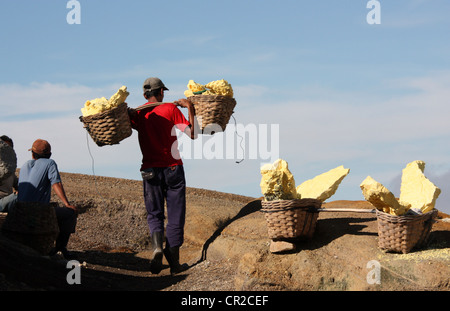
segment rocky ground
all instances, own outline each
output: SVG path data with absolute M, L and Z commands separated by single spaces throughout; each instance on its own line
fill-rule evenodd
M 187 213 L 185 242 L 181 250 L 182 261 L 191 265 L 189 270 L 171 277 L 167 264 L 159 275 L 152 275 L 149 271 L 149 237 L 140 181 L 62 173 L 63 183 L 70 201 L 79 207 L 77 231 L 70 240 L 69 247 L 76 254 L 81 266 L 81 285 L 68 285 L 66 279 L 68 271 L 65 261 L 41 256 L 29 249 L 0 236 L 0 290 L 73 290 L 184 291 L 331 291 L 392 291 L 419 290 L 450 291 L 450 224 L 447 215 L 440 213 L 432 231 L 429 244 L 425 247 L 407 254 L 398 254 L 381 251 L 377 246 L 377 222 L 375 214 L 367 212 L 320 212 L 314 238 L 296 243 L 296 250 L 283 254 L 274 254 L 269 251 L 270 241 L 264 214 L 259 211 L 261 204 L 259 199 L 198 189 L 189 188 L 187 194 Z M 350 208 L 368 211 L 372 208 L 366 201 L 334 201 L 323 204 L 323 208 Z M 370 284 L 366 276 L 374 269 L 367 264 L 374 260 L 381 265 L 380 284 Z

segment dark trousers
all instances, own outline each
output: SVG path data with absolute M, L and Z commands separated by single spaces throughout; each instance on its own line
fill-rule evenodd
M 186 185 L 183 165 L 177 165 L 177 166 L 161 168 L 153 168 L 154 172 L 153 178 L 147 180 L 143 180 L 144 197 L 147 214 L 147 222 L 151 233 L 156 232 L 164 232 L 164 225 L 165 215 L 164 204 L 166 201 L 167 209 L 166 246 L 171 247 L 177 247 L 182 245 L 184 240 L 184 230 L 186 207 Z
M 69 234 L 75 232 L 77 220 L 77 216 L 76 212 L 72 209 L 64 207 L 54 206 L 56 207 L 54 207 L 60 232 L 61 233 L 65 233 Z
M 66 249 L 68 243 L 70 238 L 71 234 L 75 232 L 77 220 L 77 213 L 72 209 L 64 207 L 54 206 L 54 208 L 59 228 L 59 232 L 58 236 L 56 240 L 55 250 L 58 251 Z

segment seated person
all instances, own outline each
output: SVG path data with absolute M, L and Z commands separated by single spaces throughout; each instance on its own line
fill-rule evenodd
M 15 172 L 10 172 L 11 174 L 5 178 L 0 180 L 0 212 L 8 212 L 14 205 L 17 199 L 17 188 L 18 180 Z M 3 147 L 7 148 L 11 148 L 10 152 L 15 154 L 13 147 L 13 143 L 12 139 L 5 135 L 0 136 L 0 143 L 5 145 Z
M 33 143 L 32 149 L 32 159 L 26 162 L 22 167 L 20 171 L 18 189 L 18 202 L 40 202 L 46 204 L 50 204 L 51 191 L 53 190 L 63 203 L 65 207 L 55 207 L 55 211 L 59 227 L 59 234 L 57 238 L 55 248 L 50 255 L 53 255 L 60 251 L 67 260 L 74 256 L 67 250 L 67 246 L 71 233 L 75 232 L 77 217 L 77 208 L 69 203 L 64 190 L 56 162 L 50 158 L 51 154 L 51 146 L 47 141 L 39 139 Z

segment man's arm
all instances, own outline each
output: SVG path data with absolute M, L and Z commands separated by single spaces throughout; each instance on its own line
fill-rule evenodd
M 131 127 L 134 129 L 136 129 L 136 123 L 137 111 L 133 108 L 128 107 L 127 110 L 128 115 L 130 120 Z
M 63 186 L 61 182 L 57 182 L 52 185 L 52 189 L 61 200 L 65 206 L 65 207 L 73 209 L 77 212 L 77 208 L 69 203 L 69 202 L 66 196 Z
M 188 109 L 188 120 L 191 124 L 191 126 L 190 127 L 186 127 L 185 132 L 191 139 L 196 139 L 198 136 L 198 131 L 199 127 L 196 116 L 195 111 L 194 105 L 188 100 L 186 99 L 181 99 L 173 103 L 179 104 L 178 105 L 180 106 Z

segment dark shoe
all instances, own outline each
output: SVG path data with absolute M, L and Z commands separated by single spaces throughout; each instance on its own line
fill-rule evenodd
M 152 257 L 150 263 L 150 270 L 152 274 L 158 274 L 162 269 L 163 248 L 162 243 L 163 245 L 163 233 L 161 232 L 154 232 L 151 237 L 152 239 L 152 251 L 153 249 Z
M 58 252 L 59 251 L 55 248 L 51 248 L 53 249 L 48 253 L 48 256 L 52 257 L 56 255 Z
M 77 256 L 73 253 L 69 251 L 65 248 L 64 248 L 60 250 L 63 256 L 66 260 L 70 260 L 77 259 Z
M 58 256 L 62 256 L 67 260 L 72 260 L 77 259 L 77 256 L 73 253 L 69 251 L 65 248 L 57 249 L 58 248 L 54 248 L 49 252 L 48 256 L 53 257 L 57 256 L 59 252 L 61 254 Z
M 171 248 L 165 248 L 164 250 L 164 254 L 169 264 L 170 268 L 170 273 L 172 274 L 176 274 L 187 270 L 190 267 L 186 264 L 180 264 L 179 261 L 179 247 L 173 247 Z
M 56 240 L 55 247 L 50 251 L 49 256 L 51 257 L 55 256 L 60 252 L 63 257 L 67 260 L 76 259 L 76 256 L 72 253 L 67 250 L 67 245 L 71 235 L 71 233 L 61 232 L 60 232 Z

